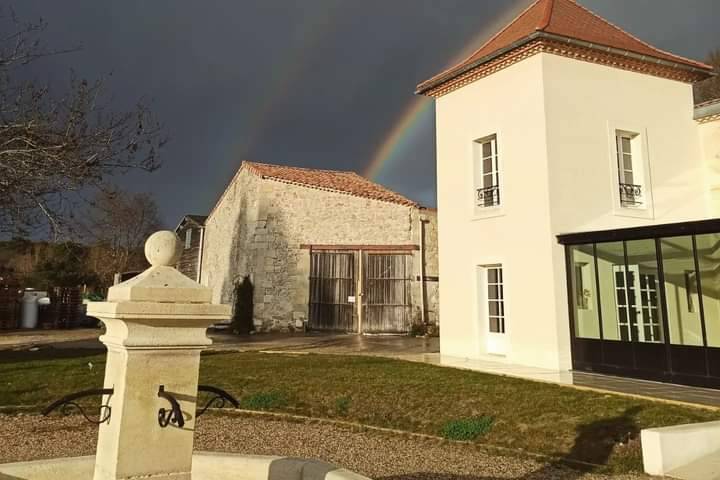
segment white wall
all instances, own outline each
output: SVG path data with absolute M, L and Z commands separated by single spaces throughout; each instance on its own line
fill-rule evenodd
M 708 215 L 707 202 L 704 189 L 704 165 L 697 136 L 697 125 L 693 118 L 692 85 L 549 54 L 540 54 L 543 62 L 550 175 L 550 195 L 553 233 L 562 233 L 608 229 L 703 219 Z M 615 128 L 636 131 L 645 137 L 646 155 L 649 163 L 653 209 L 646 218 L 619 215 L 614 210 L 612 201 L 617 185 L 616 174 L 613 168 L 616 161 L 609 138 Z
M 698 139 L 698 127 L 693 118 L 692 87 L 687 84 L 549 54 L 540 53 L 437 99 L 437 151 L 440 263 L 441 308 L 444 319 L 441 336 L 441 354 L 473 358 L 485 354 L 487 325 L 479 323 L 475 274 L 476 265 L 502 263 L 505 270 L 505 284 L 508 361 L 540 367 L 565 369 L 571 366 L 568 305 L 564 248 L 556 242 L 557 234 L 696 220 L 710 216 L 710 200 L 704 185 L 705 166 Z M 652 199 L 646 211 L 622 211 L 617 200 L 617 176 L 613 145 L 615 128 L 641 133 L 642 149 L 649 165 L 645 187 Z M 472 140 L 497 133 L 504 207 L 499 217 L 473 219 Z
M 549 164 L 551 224 L 553 234 L 600 230 L 669 223 L 708 218 L 709 208 L 704 182 L 704 166 L 697 137 L 697 125 L 693 118 L 692 85 L 550 54 L 542 54 L 544 76 Z M 648 200 L 647 211 L 619 210 L 616 197 L 617 184 L 616 159 L 613 142 L 615 129 L 635 131 L 640 134 L 643 151 L 649 170 L 644 187 Z M 563 287 L 556 290 L 558 306 L 566 297 L 566 279 L 563 247 L 557 244 L 553 247 L 554 283 Z M 559 329 L 568 323 L 567 309 L 561 308 L 556 312 Z
M 550 252 L 554 241 L 550 232 L 542 69 L 541 57 L 534 56 L 437 99 L 437 155 L 440 263 L 440 296 L 443 321 L 440 340 L 442 354 L 473 358 L 486 354 L 487 324 L 478 310 L 476 272 L 477 265 L 501 263 L 505 270 L 506 334 L 510 341 L 507 357 L 512 362 L 556 368 L 559 364 L 557 329 L 551 312 L 556 311 L 554 289 L 546 274 L 552 267 Z M 474 201 L 472 144 L 475 139 L 497 134 L 503 205 L 498 217 L 474 219 Z
M 697 125 L 703 159 L 705 163 L 706 171 L 706 185 L 710 204 L 712 212 L 712 216 L 716 217 L 720 216 L 720 119 L 715 120 Z

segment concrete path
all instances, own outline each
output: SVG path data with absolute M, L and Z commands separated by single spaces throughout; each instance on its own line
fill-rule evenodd
M 366 336 L 347 334 L 304 333 L 290 334 L 276 333 L 270 334 L 236 335 L 220 330 L 210 330 L 209 335 L 213 340 L 212 350 L 237 351 L 283 351 L 344 354 L 356 354 L 394 357 L 413 356 L 439 352 L 439 338 L 417 338 L 405 336 Z M 0 332 L 0 352 L 10 350 L 27 350 L 32 348 L 49 349 L 95 349 L 104 351 L 104 347 L 97 339 L 101 333 L 101 329 L 79 329 L 75 330 L 20 330 Z

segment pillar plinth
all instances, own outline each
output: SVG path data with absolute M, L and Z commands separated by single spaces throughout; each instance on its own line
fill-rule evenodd
M 88 305 L 88 315 L 98 317 L 106 326 L 106 333 L 99 338 L 108 349 L 104 386 L 115 390 L 102 401 L 111 407 L 111 415 L 107 422 L 100 424 L 94 480 L 125 480 L 143 478 L 178 480 L 190 480 L 200 352 L 212 343 L 205 331 L 211 324 L 230 319 L 230 306 L 211 304 L 211 291 L 183 275 L 173 267 L 183 247 L 172 231 L 157 232 L 148 239 L 145 250 L 152 267 L 134 278 L 110 288 L 107 302 L 95 302 Z M 157 421 L 160 409 L 171 410 L 171 405 L 167 399 L 157 396 L 161 386 L 179 402 L 185 424 L 181 427 L 172 423 L 164 427 Z

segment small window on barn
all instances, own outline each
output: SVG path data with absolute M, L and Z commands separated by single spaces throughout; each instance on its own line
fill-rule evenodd
M 188 228 L 185 232 L 185 249 L 189 249 L 191 247 L 192 239 L 192 229 Z

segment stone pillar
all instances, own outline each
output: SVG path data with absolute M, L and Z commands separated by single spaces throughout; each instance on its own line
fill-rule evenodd
M 94 476 L 94 480 L 123 480 L 141 478 L 159 478 L 173 480 L 190 480 L 200 355 L 201 350 L 212 343 L 205 334 L 207 327 L 216 322 L 230 319 L 230 306 L 211 304 L 212 291 L 176 271 L 174 267 L 182 251 L 182 244 L 173 231 L 162 231 L 154 234 L 146 241 L 145 254 L 152 267 L 136 277 L 110 288 L 107 302 L 95 302 L 88 305 L 88 315 L 100 318 L 106 326 L 106 334 L 99 338 L 108 349 L 104 388 L 114 388 L 114 393 L 102 400 L 111 407 L 111 415 L 108 421 L 100 425 Z M 171 403 L 157 395 L 161 386 L 179 401 L 185 423 L 182 428 L 172 423 L 163 428 L 158 421 L 159 409 L 171 410 Z

